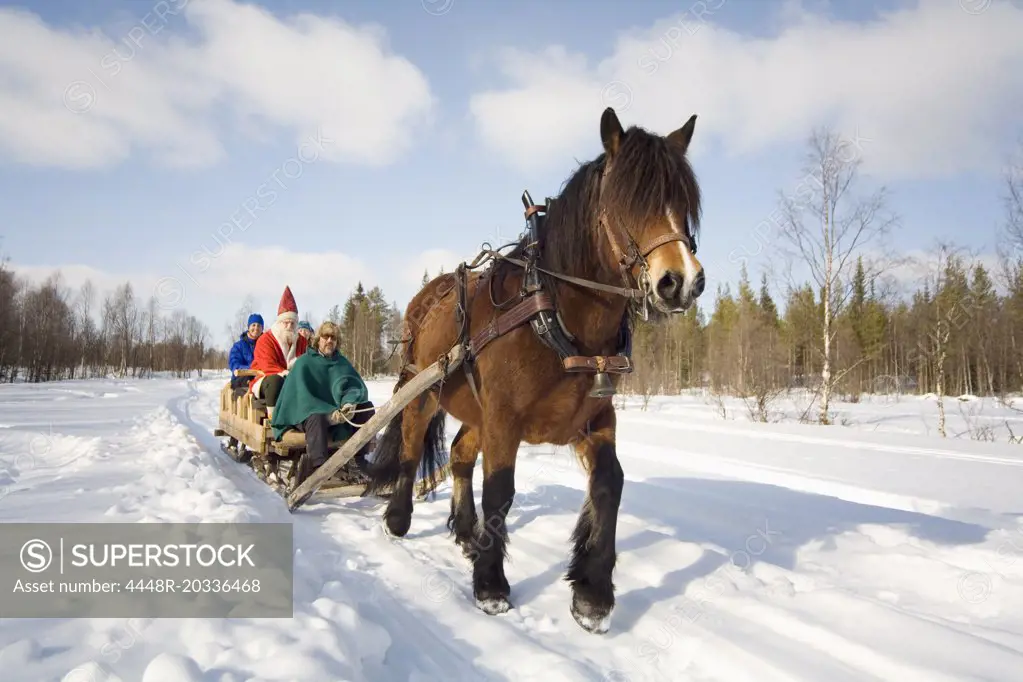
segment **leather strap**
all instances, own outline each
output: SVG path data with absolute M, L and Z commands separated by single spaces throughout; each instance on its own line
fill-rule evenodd
M 536 265 L 532 265 L 536 270 L 556 278 L 588 288 L 607 292 L 631 299 L 641 300 L 646 294 L 640 289 L 636 288 L 625 288 L 608 285 L 593 281 L 571 276 L 548 270 Z M 527 263 L 520 259 L 494 252 L 496 258 L 509 262 L 522 268 L 526 267 Z
M 528 297 L 500 316 L 492 321 L 472 338 L 470 342 L 470 350 L 473 355 L 477 354 L 490 342 L 527 322 L 534 315 L 543 310 L 554 310 L 554 306 L 548 294 L 542 291 Z
M 630 357 L 621 355 L 611 356 L 574 356 L 566 357 L 563 362 L 564 367 L 567 372 L 588 372 L 631 373 L 633 368 Z
M 646 247 L 646 248 L 640 251 L 640 256 L 645 257 L 656 248 L 672 241 L 680 241 L 686 243 L 688 247 L 688 240 L 682 235 L 673 231 L 672 233 L 666 233 L 652 240 Z

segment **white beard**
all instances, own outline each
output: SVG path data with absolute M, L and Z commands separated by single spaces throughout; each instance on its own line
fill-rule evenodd
M 297 331 L 286 331 L 280 323 L 274 323 L 271 329 L 274 336 L 283 349 L 286 360 L 290 367 L 291 361 L 295 359 L 297 347 Z

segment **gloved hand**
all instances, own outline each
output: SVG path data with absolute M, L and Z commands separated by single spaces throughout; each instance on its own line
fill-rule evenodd
M 334 411 L 328 418 L 329 423 L 332 425 L 336 425 L 346 421 L 350 420 L 354 417 L 356 406 L 351 403 L 345 403 L 342 407 Z

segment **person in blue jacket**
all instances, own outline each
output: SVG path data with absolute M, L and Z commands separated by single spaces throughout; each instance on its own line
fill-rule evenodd
M 253 358 L 255 345 L 257 340 L 263 332 L 264 321 L 261 315 L 254 313 L 248 317 L 246 331 L 242 333 L 232 347 L 229 354 L 229 368 L 232 374 L 231 384 L 232 388 L 247 388 L 251 377 L 240 377 L 236 375 L 237 370 L 250 368 Z

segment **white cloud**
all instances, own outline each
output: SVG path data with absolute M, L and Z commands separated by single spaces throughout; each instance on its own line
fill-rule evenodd
M 741 36 L 712 23 L 729 12 L 740 12 L 724 0 L 703 0 L 682 14 L 620 36 L 609 56 L 595 65 L 557 45 L 542 51 L 500 50 L 498 59 L 509 87 L 476 93 L 469 106 L 483 144 L 523 169 L 553 162 L 563 167 L 567 157 L 592 158 L 599 153 L 599 118 L 604 106 L 614 106 L 624 125 L 637 124 L 663 134 L 680 126 L 693 112 L 699 115 L 693 150 L 696 155 L 709 140 L 719 142 L 728 154 L 758 152 L 778 143 L 803 143 L 812 126 L 829 122 L 851 137 L 857 133 L 869 140 L 864 169 L 891 178 L 936 176 L 970 170 L 996 171 L 1005 160 L 1004 141 L 1023 103 L 1023 7 L 996 1 L 978 16 L 966 13 L 955 0 L 922 0 L 917 7 L 890 12 L 869 23 L 843 23 L 812 15 L 790 2 L 778 17 L 785 25 L 771 38 Z
M 264 136 L 278 127 L 290 132 L 298 142 L 318 133 L 333 141 L 323 156 L 329 160 L 374 164 L 388 163 L 412 145 L 422 125 L 429 124 L 435 101 L 425 77 L 417 67 L 391 50 L 380 27 L 350 25 L 338 19 L 303 14 L 283 20 L 258 7 L 222 0 L 161 0 L 145 7 L 134 24 L 114 31 L 50 28 L 35 15 L 17 9 L 0 9 L 0 152 L 17 162 L 35 165 L 83 168 L 108 166 L 141 151 L 168 165 L 189 166 L 214 163 L 225 155 L 220 140 L 224 129 L 262 132 Z

